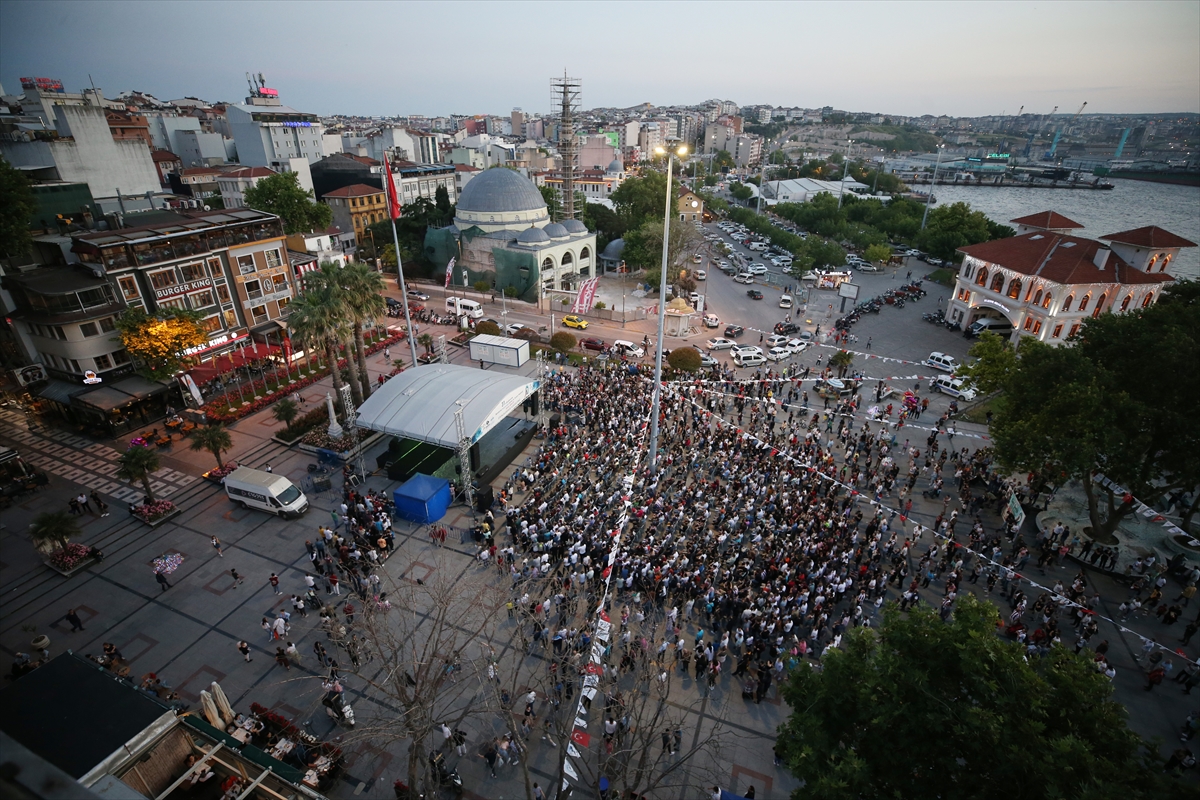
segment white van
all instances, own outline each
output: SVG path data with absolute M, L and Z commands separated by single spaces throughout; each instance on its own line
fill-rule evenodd
M 976 397 L 976 392 L 964 379 L 951 376 L 938 376 L 933 383 L 933 389 L 940 392 L 968 402 L 972 400 Z
M 793 299 L 791 295 L 785 294 L 780 297 L 779 306 L 781 308 L 788 309 L 792 308 L 793 303 Z
M 472 300 L 455 297 L 447 297 L 445 301 L 445 307 L 447 312 L 456 314 L 458 316 L 466 316 L 473 319 L 478 319 L 484 317 L 484 312 L 480 303 Z
M 953 373 L 958 369 L 959 365 L 955 358 L 946 354 L 939 352 L 932 352 L 924 363 L 927 365 L 946 372 Z
M 767 244 L 762 242 L 752 242 L 748 244 L 748 249 L 755 251 L 765 251 L 767 248 Z
M 306 512 L 309 506 L 306 496 L 293 484 L 287 478 L 263 471 L 241 466 L 225 477 L 223 482 L 228 497 L 243 508 L 254 508 L 276 514 L 284 518 L 298 518 Z

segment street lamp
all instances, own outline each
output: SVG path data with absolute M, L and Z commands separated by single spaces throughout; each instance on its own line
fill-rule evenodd
M 848 140 L 847 145 L 847 152 L 845 162 L 843 178 L 839 188 L 838 203 L 838 208 L 840 211 L 844 190 L 844 185 L 848 175 L 848 169 L 850 162 L 852 140 Z
M 658 340 L 656 348 L 650 443 L 648 457 L 648 471 L 653 472 L 657 465 L 657 453 L 662 386 L 662 368 L 665 321 L 665 302 L 669 253 L 669 234 L 672 211 L 672 188 L 673 162 L 676 156 L 685 156 L 687 152 L 687 145 L 680 145 L 676 150 L 670 151 L 662 147 L 656 148 L 656 153 L 667 156 L 667 179 L 660 284 L 660 297 L 658 317 Z
M 937 144 L 938 152 L 937 160 L 935 164 L 935 169 L 927 198 L 926 207 L 924 211 L 921 226 L 921 230 L 925 229 L 930 206 L 933 198 L 933 193 L 941 157 L 945 144 Z

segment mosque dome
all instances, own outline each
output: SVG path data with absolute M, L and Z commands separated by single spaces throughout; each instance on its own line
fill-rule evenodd
M 535 227 L 530 227 L 518 235 L 517 239 L 518 243 L 525 244 L 540 244 L 549 242 L 550 238 L 543 229 Z
M 542 230 L 552 239 L 562 239 L 569 238 L 569 234 L 566 228 L 561 223 L 551 223 Z
M 606 171 L 609 173 L 619 173 L 623 171 L 623 166 L 619 159 L 614 159 L 608 166 Z
M 546 210 L 546 204 L 540 192 L 533 182 L 516 171 L 505 168 L 486 169 L 476 175 L 465 186 L 456 205 L 456 211 L 493 214 L 528 211 Z
M 625 244 L 622 238 L 618 238 L 609 243 L 604 249 L 601 255 L 601 258 L 615 261 L 620 259 L 624 249 Z
M 577 219 L 568 219 L 561 223 L 568 233 L 573 234 L 586 234 L 588 231 L 584 223 Z

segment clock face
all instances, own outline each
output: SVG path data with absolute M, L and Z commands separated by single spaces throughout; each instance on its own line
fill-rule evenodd
M 691 206 L 693 207 L 697 207 L 698 205 L 698 201 L 694 200 L 691 202 Z

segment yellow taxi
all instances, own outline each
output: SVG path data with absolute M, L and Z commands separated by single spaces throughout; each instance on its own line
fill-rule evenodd
M 570 328 L 574 328 L 582 330 L 586 330 L 588 326 L 588 321 L 576 315 L 565 315 L 562 320 L 563 325 Z

